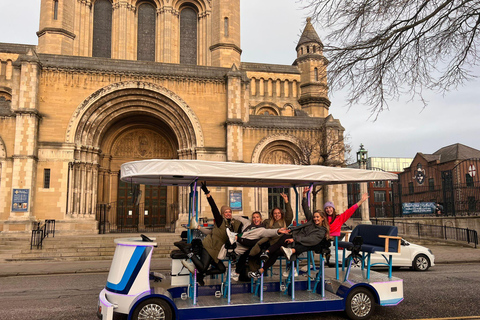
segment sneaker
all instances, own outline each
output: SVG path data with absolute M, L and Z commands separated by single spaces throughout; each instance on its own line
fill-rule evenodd
M 292 257 L 293 252 L 291 248 L 284 247 L 282 246 L 281 248 L 284 254 L 288 261 L 289 259 L 290 261 L 291 255 Z
M 198 228 L 198 224 L 195 218 L 192 218 L 190 222 L 189 230 L 190 228 L 190 230 L 194 230 Z
M 193 262 L 186 260 L 182 260 L 182 265 L 186 268 L 193 274 L 195 271 L 195 266 Z
M 283 275 L 284 278 L 288 278 L 290 275 L 290 270 L 285 270 L 287 271 L 284 271 L 282 275 Z M 299 276 L 298 272 L 295 268 L 295 272 L 294 276 L 297 277 Z
M 305 265 L 300 268 L 300 272 L 307 273 L 308 273 L 308 265 Z M 313 272 L 311 271 L 316 271 L 316 270 L 313 265 L 310 266 L 310 271 Z
M 305 265 L 301 267 L 300 270 L 302 272 L 307 273 L 308 271 L 308 265 Z M 313 268 L 309 269 L 312 270 L 312 269 Z
M 232 245 L 236 242 L 235 238 L 237 234 L 238 233 L 235 233 L 231 231 L 227 227 L 226 231 L 230 244 L 232 244 Z
M 252 271 L 248 272 L 249 279 L 250 278 L 255 279 L 255 280 L 261 277 L 261 274 L 257 271 Z
M 269 257 L 268 252 L 264 251 L 263 251 L 260 256 L 260 259 L 263 261 L 265 261 L 269 259 Z
M 235 281 L 239 281 L 239 274 L 235 272 L 231 272 L 231 280 Z

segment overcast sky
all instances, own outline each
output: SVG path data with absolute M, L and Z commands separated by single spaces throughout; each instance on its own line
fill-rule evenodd
M 370 113 L 366 105 L 357 105 L 348 110 L 345 106 L 346 102 L 341 92 L 330 92 L 331 105 L 330 112 L 334 118 L 339 118 L 347 133 L 351 138 L 350 142 L 355 152 L 363 142 L 371 157 L 405 157 L 413 158 L 417 152 L 432 153 L 442 147 L 456 143 L 461 143 L 480 150 L 479 128 L 480 114 L 477 110 L 479 103 L 480 81 L 473 81 L 443 97 L 434 92 L 426 94 L 429 104 L 424 110 L 422 102 L 412 101 L 394 101 L 389 103 L 390 110 L 382 112 L 375 122 L 369 119 Z M 292 64 L 296 56 L 295 47 L 305 24 L 307 13 L 296 0 L 241 0 L 241 33 L 242 61 L 279 64 Z M 31 44 L 37 44 L 36 30 L 38 32 L 40 0 L 0 0 L 0 42 Z M 323 38 L 322 30 L 315 26 L 319 36 Z

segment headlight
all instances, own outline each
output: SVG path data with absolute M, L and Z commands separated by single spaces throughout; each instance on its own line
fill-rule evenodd
M 429 248 L 428 251 L 432 256 L 433 254 L 433 253 Z

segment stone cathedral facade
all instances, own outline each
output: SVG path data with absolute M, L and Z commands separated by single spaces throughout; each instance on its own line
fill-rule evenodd
M 0 232 L 25 232 L 31 230 L 33 221 L 55 218 L 58 231 L 95 233 L 99 219 L 98 204 L 105 204 L 108 226 L 168 227 L 182 220 L 187 212 L 187 191 L 177 187 L 138 186 L 142 192 L 138 203 L 132 203 L 132 186 L 119 180 L 120 164 L 130 161 L 156 158 L 269 163 L 304 163 L 305 155 L 301 142 L 322 140 L 326 144 L 332 139 L 342 139 L 344 130 L 339 121 L 330 116 L 326 69 L 328 61 L 323 55 L 323 46 L 309 19 L 296 47 L 297 59 L 289 65 L 242 62 L 240 40 L 240 0 L 41 0 L 41 14 L 37 46 L 0 43 Z M 228 203 L 229 191 L 242 191 L 241 213 L 248 215 L 256 209 L 266 214 L 277 190 L 212 188 L 217 204 Z M 335 200 L 338 211 L 346 207 L 346 187 L 337 186 L 324 189 L 318 201 Z M 201 204 L 205 217 L 211 215 L 204 200 Z

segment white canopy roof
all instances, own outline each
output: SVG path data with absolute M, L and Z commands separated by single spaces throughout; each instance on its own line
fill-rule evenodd
M 333 184 L 339 184 L 385 180 L 398 180 L 398 175 L 386 172 L 347 168 L 341 168 L 312 165 L 308 166 L 248 163 L 222 162 L 195 160 L 163 160 L 154 159 L 124 163 L 121 167 L 121 180 L 130 183 L 152 185 L 170 185 L 187 186 L 196 180 L 201 181 L 207 181 L 208 186 L 238 186 L 261 187 L 284 187 Z

